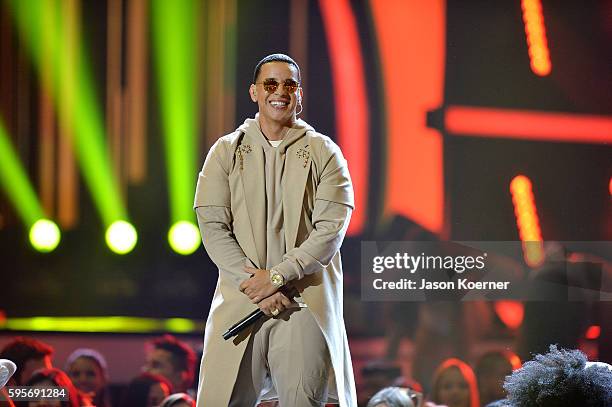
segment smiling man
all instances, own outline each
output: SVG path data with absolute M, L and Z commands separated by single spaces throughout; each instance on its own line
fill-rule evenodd
M 273 54 L 264 58 L 256 65 L 249 93 L 251 100 L 259 105 L 255 119 L 248 119 L 234 132 L 219 139 L 210 150 L 199 176 L 194 205 L 196 209 L 204 246 L 218 269 L 219 277 L 206 326 L 197 406 L 254 406 L 261 401 L 278 400 L 281 407 L 322 406 L 327 402 L 349 407 L 356 406 L 354 379 L 343 317 L 343 289 L 340 250 L 354 204 L 352 185 L 345 160 L 339 148 L 330 138 L 318 133 L 296 115 L 301 111 L 300 71 L 296 62 L 284 54 Z M 223 341 L 222 334 L 226 329 L 252 311 L 257 306 L 267 315 L 232 341 Z

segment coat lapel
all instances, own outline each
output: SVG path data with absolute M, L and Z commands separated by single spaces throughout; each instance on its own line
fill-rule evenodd
M 264 154 L 262 146 L 254 142 L 248 138 L 248 136 L 243 139 L 242 144 L 236 149 L 236 165 L 241 173 L 241 181 L 253 239 L 253 243 L 257 252 L 257 259 L 251 259 L 256 260 L 258 268 L 266 268 L 266 208 Z
M 288 147 L 285 151 L 286 156 L 285 161 L 285 169 L 286 173 L 283 182 L 283 204 L 285 229 L 286 249 L 288 251 L 296 247 L 297 237 L 299 227 L 303 213 L 303 202 L 306 184 L 311 167 L 311 149 L 308 141 L 309 137 L 303 137 Z

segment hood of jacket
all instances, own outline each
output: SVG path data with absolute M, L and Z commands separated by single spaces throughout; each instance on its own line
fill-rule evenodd
M 297 119 L 292 127 L 288 128 L 279 146 L 277 147 L 281 153 L 285 152 L 287 148 L 300 139 L 309 131 L 314 131 L 314 128 L 302 119 Z M 257 113 L 254 118 L 248 118 L 237 130 L 242 132 L 246 135 L 248 135 L 254 140 L 261 144 L 262 146 L 269 147 L 270 143 L 263 133 L 260 126 L 259 119 L 259 113 Z

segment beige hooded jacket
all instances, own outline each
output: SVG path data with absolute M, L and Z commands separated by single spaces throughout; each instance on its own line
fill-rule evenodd
M 353 190 L 346 161 L 337 145 L 328 137 L 318 133 L 302 120 L 298 120 L 278 147 L 280 153 L 286 155 L 282 186 L 285 238 L 287 251 L 277 269 L 300 290 L 302 299 L 311 311 L 326 340 L 332 361 L 333 373 L 330 378 L 330 402 L 338 402 L 341 406 L 352 407 L 357 405 L 353 373 L 343 316 L 343 275 L 339 250 L 354 206 Z M 221 138 L 211 147 L 199 176 L 195 197 L 194 207 L 214 207 L 226 213 L 225 218 L 200 220 L 217 226 L 222 233 L 216 237 L 203 236 L 204 245 L 213 262 L 218 266 L 219 276 L 206 325 L 198 395 L 198 407 L 215 407 L 228 405 L 241 361 L 250 334 L 248 330 L 232 340 L 223 340 L 222 333 L 256 308 L 237 287 L 248 275 L 241 269 L 244 264 L 265 269 L 266 205 L 264 167 L 264 155 L 261 143 L 266 142 L 256 118 L 247 120 L 236 131 Z M 327 210 L 332 202 L 348 208 L 338 220 L 338 211 Z

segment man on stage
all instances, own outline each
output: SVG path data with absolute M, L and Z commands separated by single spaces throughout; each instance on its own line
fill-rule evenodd
M 206 326 L 197 403 L 198 407 L 253 406 L 264 400 L 279 400 L 281 407 L 323 406 L 326 402 L 348 407 L 357 406 L 352 367 L 343 316 L 343 288 L 340 249 L 354 205 L 353 190 L 345 159 L 337 145 L 295 115 L 301 108 L 302 93 L 299 67 L 294 60 L 282 53 L 266 56 L 257 64 L 249 91 L 252 101 L 258 104 L 259 111 L 254 119 L 248 119 L 234 132 L 219 139 L 210 150 L 199 176 L 194 203 L 205 249 L 219 269 L 219 277 Z M 258 307 L 267 315 L 231 341 L 224 341 L 221 333 Z

